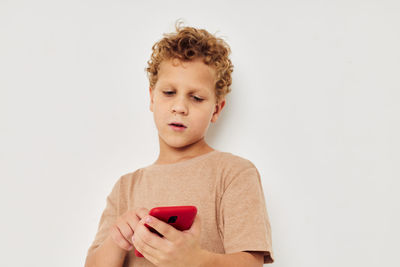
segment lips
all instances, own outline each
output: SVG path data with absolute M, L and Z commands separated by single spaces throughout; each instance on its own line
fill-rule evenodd
M 168 125 L 178 127 L 184 128 L 186 128 L 188 127 L 183 124 L 184 123 L 177 122 L 173 122 Z

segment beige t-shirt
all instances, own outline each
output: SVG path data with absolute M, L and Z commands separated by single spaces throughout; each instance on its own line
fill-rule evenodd
M 271 230 L 259 173 L 254 165 L 248 160 L 229 153 L 216 150 L 185 161 L 171 164 L 154 164 L 124 175 L 117 181 L 107 199 L 106 207 L 101 217 L 97 233 L 88 253 L 97 248 L 107 238 L 109 228 L 121 214 L 140 206 L 149 209 L 160 206 L 178 206 L 191 205 L 196 206 L 201 220 L 201 233 L 200 244 L 202 248 L 215 253 L 227 254 L 243 251 L 259 251 L 264 252 L 264 263 L 273 263 L 273 256 L 271 234 Z M 155 266 L 143 257 L 136 257 L 132 249 L 127 255 L 124 266 Z

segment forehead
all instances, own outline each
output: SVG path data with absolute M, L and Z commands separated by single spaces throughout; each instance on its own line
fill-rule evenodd
M 216 73 L 215 69 L 205 64 L 202 59 L 198 59 L 190 61 L 182 61 L 178 59 L 171 59 L 162 61 L 159 67 L 158 75 L 158 79 L 157 83 L 162 84 L 174 84 L 177 86 L 201 88 L 205 89 L 214 90 L 215 86 L 216 77 Z

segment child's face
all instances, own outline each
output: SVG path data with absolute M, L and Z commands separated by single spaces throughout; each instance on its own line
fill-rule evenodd
M 150 89 L 151 100 L 150 109 L 154 114 L 154 118 L 160 138 L 160 142 L 164 142 L 169 146 L 177 148 L 187 146 L 197 142 L 204 138 L 210 123 L 216 121 L 225 103 L 224 100 L 217 104 L 215 93 L 215 80 L 216 82 L 215 70 L 198 59 L 187 62 L 183 62 L 176 59 L 164 61 L 160 64 L 158 75 L 158 79 L 154 87 Z M 176 127 L 171 124 L 176 123 L 183 124 L 185 127 Z

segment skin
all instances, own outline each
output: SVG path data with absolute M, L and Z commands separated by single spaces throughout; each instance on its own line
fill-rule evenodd
M 150 95 L 150 109 L 153 113 L 156 126 L 159 134 L 160 154 L 155 164 L 169 164 L 183 161 L 215 150 L 206 143 L 204 137 L 210 124 L 216 122 L 225 104 L 225 99 L 217 101 L 214 90 L 216 78 L 215 70 L 198 59 L 188 62 L 183 62 L 176 59 L 163 61 L 160 65 L 157 82 L 154 87 L 149 89 Z M 110 250 L 113 244 L 126 252 L 131 251 L 134 247 L 148 260 L 157 266 L 169 267 L 192 266 L 262 266 L 263 256 L 260 252 L 241 252 L 230 254 L 217 254 L 201 249 L 200 244 L 200 238 L 201 220 L 198 214 L 191 228 L 185 231 L 179 231 L 168 224 L 149 215 L 149 210 L 142 208 L 137 208 L 123 214 L 110 229 L 110 234 L 105 244 Z M 172 122 L 179 122 L 188 127 L 183 131 L 175 131 L 168 125 Z M 148 230 L 145 224 L 149 225 L 162 234 L 162 238 Z M 121 254 L 118 258 L 121 264 L 125 254 Z M 149 217 L 150 221 L 146 221 Z
M 149 215 L 149 210 L 142 208 L 135 208 L 137 209 L 125 212 L 110 229 L 110 235 L 99 249 L 105 251 L 115 251 L 115 259 L 111 259 L 107 257 L 96 262 L 95 258 L 89 257 L 85 266 L 121 266 L 124 260 L 126 253 L 133 250 L 133 246 L 148 260 L 157 266 L 170 267 L 183 267 L 190 266 L 194 267 L 207 266 L 234 266 L 259 267 L 263 265 L 263 254 L 259 252 L 240 252 L 229 254 L 217 254 L 201 249 L 199 243 L 201 228 L 201 219 L 197 215 L 191 229 L 184 231 L 180 231 L 158 219 Z M 161 238 L 155 234 L 149 231 L 145 224 L 149 225 L 164 236 Z M 122 253 L 117 252 L 116 248 L 121 249 Z M 120 262 L 115 264 L 116 260 Z
M 150 109 L 153 113 L 155 123 L 159 134 L 160 154 L 155 164 L 164 164 L 173 163 L 189 159 L 214 150 L 205 141 L 204 137 L 211 122 L 216 122 L 225 104 L 225 99 L 221 99 L 218 103 L 215 95 L 215 83 L 216 77 L 215 70 L 211 67 L 203 63 L 201 59 L 185 62 L 176 59 L 161 62 L 159 70 L 158 79 L 154 87 L 150 89 Z M 176 121 L 184 124 L 188 127 L 182 132 L 175 132 L 168 124 Z

